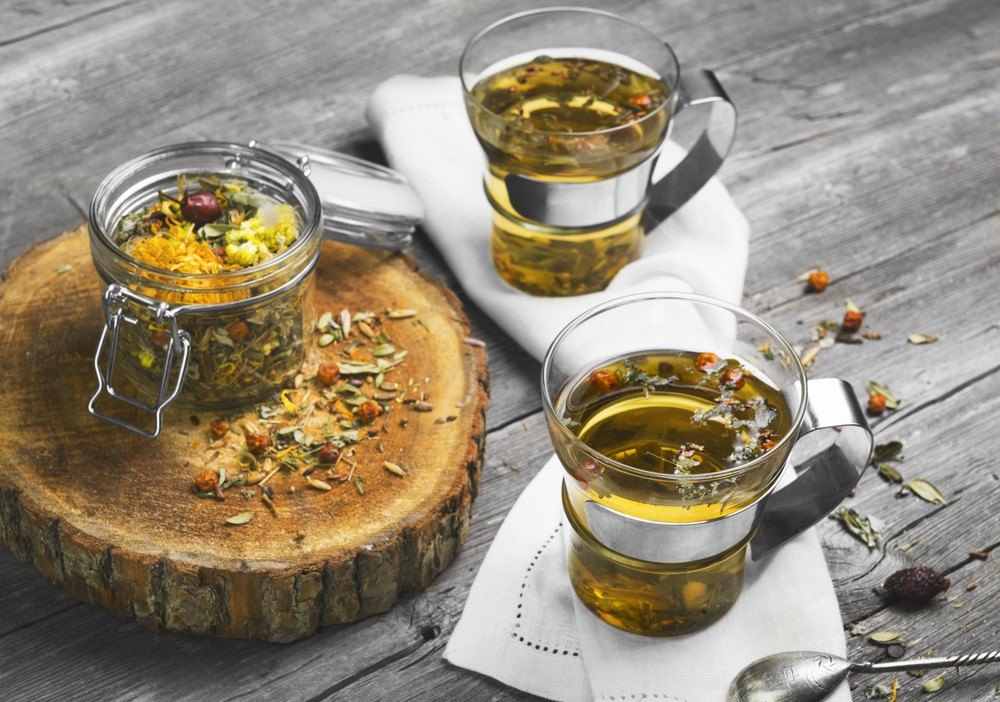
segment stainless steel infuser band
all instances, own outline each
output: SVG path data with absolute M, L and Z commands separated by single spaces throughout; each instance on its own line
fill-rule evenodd
M 820 429 L 831 429 L 837 432 L 835 441 L 825 450 L 796 467 L 797 479 L 777 490 L 772 490 L 778 476 L 761 499 L 739 511 L 718 519 L 692 523 L 667 523 L 626 516 L 590 499 L 583 505 L 587 527 L 597 540 L 612 550 L 634 559 L 664 563 L 689 562 L 714 557 L 750 539 L 752 559 L 758 560 L 814 524 L 832 511 L 853 490 L 870 459 L 873 437 L 861 408 L 850 385 L 843 380 L 830 378 L 808 381 L 807 410 L 798 436 Z
M 650 187 L 651 176 L 658 154 L 635 167 L 614 177 L 591 182 L 575 183 L 548 181 L 517 174 L 508 174 L 504 180 L 511 207 L 525 221 L 559 227 L 584 228 L 610 224 L 637 213 L 645 206 L 644 225 L 649 232 L 692 197 L 715 173 L 721 165 L 735 137 L 737 111 L 712 71 L 697 69 L 687 73 L 681 78 L 677 111 L 692 107 L 708 107 L 710 111 L 706 126 L 683 160 L 669 173 Z

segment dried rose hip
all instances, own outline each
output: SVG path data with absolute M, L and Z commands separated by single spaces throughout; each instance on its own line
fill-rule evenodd
M 229 432 L 230 426 L 226 420 L 220 418 L 216 418 L 210 424 L 210 432 L 217 438 L 222 438 Z
M 570 471 L 571 475 L 580 482 L 587 483 L 601 476 L 604 470 L 603 466 L 592 460 L 586 460 L 579 463 L 576 469 Z
M 153 345 L 158 346 L 165 346 L 170 340 L 170 335 L 166 332 L 162 330 L 155 330 L 150 333 L 150 340 Z
M 872 414 L 879 415 L 886 409 L 886 398 L 882 395 L 878 393 L 875 393 L 870 395 L 868 403 L 868 411 Z
M 270 438 L 269 434 L 261 432 L 248 432 L 245 437 L 248 451 L 254 455 L 260 455 L 264 453 L 270 445 Z
M 698 370 L 705 371 L 717 365 L 719 360 L 716 354 L 709 352 L 699 353 L 695 361 L 695 366 Z
M 927 567 L 912 567 L 895 572 L 885 581 L 882 587 L 890 595 L 907 603 L 917 605 L 926 603 L 939 594 L 947 590 L 951 584 L 949 579 L 937 573 L 934 569 Z
M 227 332 L 230 338 L 235 341 L 240 341 L 248 336 L 250 330 L 248 324 L 243 321 L 235 321 L 227 326 Z
M 340 376 L 340 371 L 339 366 L 335 363 L 327 362 L 321 364 L 318 368 L 316 377 L 318 382 L 325 386 L 331 386 L 339 380 Z
M 830 281 L 829 275 L 825 271 L 817 270 L 811 273 L 808 278 L 808 283 L 811 290 L 815 292 L 823 292 L 827 287 Z
M 218 474 L 216 471 L 208 470 L 204 470 L 195 477 L 194 480 L 196 488 L 201 492 L 212 492 L 218 484 Z
M 619 385 L 619 380 L 616 373 L 606 370 L 595 370 L 588 377 L 591 388 L 598 392 L 605 393 L 618 389 Z
M 852 310 L 848 310 L 845 314 L 841 325 L 843 330 L 849 332 L 857 332 L 862 325 L 864 317 L 864 312 Z
M 648 109 L 652 106 L 653 102 L 652 98 L 648 94 L 640 93 L 630 97 L 627 102 L 633 106 L 644 110 Z
M 181 211 L 185 219 L 197 225 L 202 225 L 216 221 L 221 215 L 221 206 L 215 195 L 206 191 L 196 191 L 185 196 L 181 202 Z
M 739 390 L 744 386 L 745 382 L 742 370 L 732 369 L 727 369 L 721 373 L 719 379 L 721 384 L 730 387 L 735 390 Z
M 340 457 L 340 452 L 334 445 L 327 443 L 318 451 L 317 459 L 320 463 L 329 464 L 336 464 Z
M 359 420 L 364 423 L 370 423 L 382 413 L 382 407 L 375 402 L 370 400 L 362 403 L 357 409 L 357 415 Z

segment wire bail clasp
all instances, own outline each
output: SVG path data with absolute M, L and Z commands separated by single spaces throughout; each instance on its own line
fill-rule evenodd
M 88 410 L 93 416 L 103 419 L 152 439 L 158 436 L 162 427 L 162 410 L 177 397 L 183 385 L 191 347 L 191 338 L 187 332 L 179 328 L 175 311 L 165 303 L 146 297 L 118 284 L 113 284 L 107 288 L 102 298 L 102 304 L 105 321 L 94 358 L 94 365 L 98 381 L 98 387 L 88 404 Z M 132 303 L 153 313 L 158 324 L 169 324 L 169 336 L 161 381 L 155 402 L 151 403 L 127 396 L 116 390 L 114 386 L 114 375 L 119 345 L 122 323 L 138 324 L 141 320 L 126 313 L 126 303 Z M 152 430 L 145 429 L 124 419 L 106 414 L 96 409 L 97 400 L 105 393 L 109 396 L 154 415 L 154 426 Z M 170 377 L 179 351 L 179 370 L 174 385 L 170 389 Z M 102 368 L 101 358 L 107 345 L 107 361 Z

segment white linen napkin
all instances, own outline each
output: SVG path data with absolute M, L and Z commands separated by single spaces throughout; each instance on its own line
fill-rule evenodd
M 560 494 L 561 467 L 553 457 L 522 493 L 501 527 L 479 571 L 462 616 L 446 647 L 446 660 L 538 696 L 565 702 L 655 700 L 662 702 L 723 702 L 730 679 L 748 662 L 777 651 L 803 649 L 845 654 L 846 647 L 836 598 L 816 533 L 810 530 L 761 563 L 748 563 L 744 592 L 725 618 L 700 633 L 670 639 L 648 638 L 624 633 L 598 620 L 575 599 L 566 573 Z M 604 292 L 568 298 L 542 298 L 525 295 L 507 286 L 494 271 L 489 255 L 490 211 L 482 189 L 483 158 L 466 116 L 458 79 L 396 76 L 378 86 L 368 106 L 368 118 L 393 167 L 406 175 L 426 207 L 425 228 L 472 300 L 539 360 L 558 331 L 576 315 L 608 299 L 635 292 L 665 290 L 697 292 L 739 304 L 745 270 L 750 228 L 723 186 L 713 179 L 686 205 L 648 237 L 642 258 L 626 266 Z M 656 172 L 668 171 L 684 152 L 668 142 Z M 844 683 L 831 700 L 849 702 L 850 694 Z

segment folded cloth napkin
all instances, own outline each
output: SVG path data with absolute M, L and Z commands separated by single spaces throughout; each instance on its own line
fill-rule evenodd
M 509 512 L 481 567 L 460 620 L 446 647 L 446 660 L 538 696 L 565 702 L 644 699 L 679 702 L 723 702 L 730 679 L 748 662 L 777 651 L 803 649 L 845 654 L 845 644 L 837 602 L 817 536 L 811 529 L 761 563 L 748 563 L 744 593 L 724 619 L 699 633 L 670 639 L 646 638 L 622 632 L 601 622 L 575 599 L 566 573 L 561 501 L 558 493 L 563 471 L 554 457 L 541 469 Z M 378 86 L 368 106 L 368 118 L 393 167 L 407 175 L 426 208 L 425 229 L 472 300 L 539 360 L 558 331 L 575 316 L 608 299 L 635 292 L 667 290 L 696 292 L 738 303 L 741 297 L 749 234 L 748 224 L 721 184 L 713 179 L 686 205 L 648 237 L 642 258 L 626 266 L 604 292 L 566 298 L 542 298 L 525 295 L 507 286 L 494 271 L 489 255 L 490 211 L 482 189 L 483 158 L 465 113 L 458 79 L 397 76 Z M 668 142 L 656 170 L 666 173 L 684 153 Z M 846 702 L 851 698 L 845 684 L 831 699 Z

